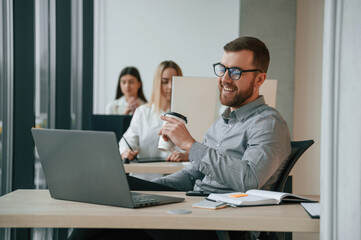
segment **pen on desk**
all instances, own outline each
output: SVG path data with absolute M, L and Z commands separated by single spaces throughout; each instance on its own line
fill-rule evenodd
M 233 208 L 237 208 L 237 206 L 232 204 L 228 204 L 226 205 Z
M 216 202 L 217 202 L 217 201 L 206 197 L 205 199 L 209 201 Z
M 124 139 L 130 150 L 134 151 L 124 136 L 121 137 Z M 137 156 L 135 156 L 134 159 L 137 160 Z
M 209 201 L 223 203 L 230 207 L 237 208 L 237 206 L 235 205 L 220 201 L 215 200 L 208 198 L 204 198 Z

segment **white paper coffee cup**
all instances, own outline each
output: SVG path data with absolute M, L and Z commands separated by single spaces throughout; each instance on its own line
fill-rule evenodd
M 173 152 L 175 149 L 175 145 L 168 137 L 168 141 L 165 141 L 162 136 L 160 136 L 158 145 L 158 149 L 162 151 L 169 152 Z M 180 113 L 172 112 L 168 112 L 163 115 L 165 116 L 174 118 L 180 121 L 185 124 L 187 124 L 187 118 L 181 114 Z M 167 123 L 165 120 L 163 126 Z

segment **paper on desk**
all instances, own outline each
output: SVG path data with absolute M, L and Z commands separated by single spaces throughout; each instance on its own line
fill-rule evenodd
M 306 211 L 311 217 L 312 218 L 319 218 L 320 216 L 320 203 L 308 203 L 302 202 L 301 204 Z

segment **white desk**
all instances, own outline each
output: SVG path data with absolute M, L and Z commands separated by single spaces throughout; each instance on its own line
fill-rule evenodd
M 50 228 L 115 228 L 158 229 L 189 229 L 230 230 L 241 230 L 295 232 L 319 232 L 320 223 L 319 219 L 311 219 L 300 204 L 290 204 L 271 206 L 267 206 L 236 208 L 228 208 L 217 210 L 211 210 L 192 208 L 192 204 L 203 199 L 199 197 L 187 197 L 181 192 L 154 192 L 157 194 L 186 197 L 185 201 L 180 203 L 157 206 L 138 209 L 131 209 L 51 199 L 48 190 L 18 190 L 1 197 L 0 198 L 0 228 L 37 228 L 41 227 Z M 192 214 L 174 215 L 166 213 L 171 209 L 188 209 L 192 211 Z

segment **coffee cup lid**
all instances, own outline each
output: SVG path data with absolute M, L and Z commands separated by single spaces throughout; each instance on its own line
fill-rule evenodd
M 168 112 L 164 114 L 164 116 L 171 115 L 175 116 L 182 119 L 187 123 L 187 117 L 186 117 L 179 113 L 175 112 Z

